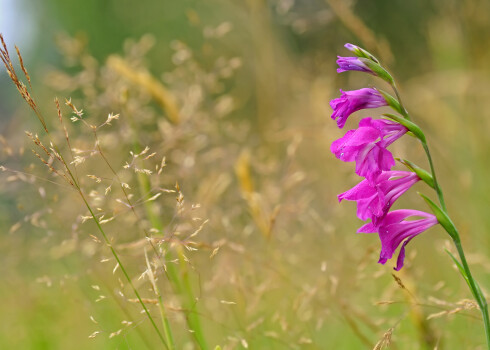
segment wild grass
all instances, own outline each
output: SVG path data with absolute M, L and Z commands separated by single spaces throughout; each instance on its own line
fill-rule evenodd
M 333 76 L 335 53 L 316 58 L 291 54 L 274 31 L 259 5 L 249 7 L 253 21 L 242 50 L 235 49 L 242 30 L 226 22 L 219 26 L 203 28 L 204 45 L 196 48 L 177 40 L 171 43 L 173 70 L 163 71 L 147 62 L 153 46 L 164 45 L 149 35 L 126 42 L 122 51 L 101 61 L 92 56 L 83 40 L 62 35 L 56 39 L 66 67 L 51 68 L 43 77 L 7 54 L 7 44 L 2 45 L 2 57 L 13 82 L 39 122 L 37 126 L 28 121 L 22 108 L 0 140 L 2 155 L 2 191 L 8 229 L 0 243 L 4 256 L 0 270 L 7 287 L 1 289 L 2 311 L 9 320 L 0 327 L 0 348 L 88 348 L 261 349 L 321 349 L 394 348 L 460 349 L 481 347 L 478 313 L 442 249 L 446 243 L 440 229 L 414 243 L 403 272 L 392 275 L 391 266 L 376 265 L 379 243 L 371 238 L 352 234 L 361 224 L 351 218 L 353 206 L 338 207 L 335 195 L 355 183 L 348 166 L 338 165 L 328 152 L 331 141 L 340 136 L 330 126 L 328 100 L 338 92 Z M 478 276 L 488 272 L 485 207 L 487 203 L 486 156 L 488 119 L 474 117 L 487 102 L 483 92 L 489 84 L 488 76 L 461 69 L 415 76 L 402 84 L 407 105 L 431 134 L 443 188 L 451 188 L 450 212 L 462 212 L 455 219 L 464 231 L 478 237 L 468 254 Z M 397 55 L 340 1 L 329 1 L 332 11 L 363 44 L 377 42 L 380 55 Z M 397 154 L 420 160 L 423 156 L 408 143 L 395 145 Z M 422 205 L 413 197 L 407 199 L 412 208 Z M 298 22 L 292 26 L 300 32 L 304 27 Z

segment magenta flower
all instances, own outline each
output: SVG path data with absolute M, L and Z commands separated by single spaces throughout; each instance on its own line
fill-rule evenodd
M 349 116 L 358 110 L 370 108 L 376 108 L 388 105 L 385 99 L 378 90 L 371 88 L 362 88 L 362 89 L 350 91 L 344 91 L 340 90 L 341 94 L 340 98 L 333 99 L 330 103 L 330 105 L 334 111 L 330 118 L 336 121 L 339 128 L 343 128 Z
M 338 64 L 339 68 L 337 69 L 337 73 L 340 73 L 348 71 L 359 71 L 368 73 L 373 75 L 377 75 L 359 58 L 355 57 L 345 57 L 337 56 L 338 58 L 336 62 Z
M 420 179 L 415 173 L 406 171 L 384 171 L 372 182 L 365 179 L 351 189 L 337 196 L 340 203 L 342 200 L 357 201 L 357 215 L 359 219 L 364 220 L 371 219 L 375 225 L 385 216 L 395 201 Z
M 390 212 L 377 224 L 369 223 L 361 227 L 357 232 L 360 233 L 373 233 L 378 232 L 382 247 L 378 263 L 385 264 L 387 260 L 391 259 L 396 249 L 403 242 L 398 255 L 396 268 L 394 268 L 397 272 L 403 267 L 405 255 L 405 247 L 413 238 L 438 223 L 437 219 L 434 215 L 415 210 L 403 209 Z M 413 220 L 406 220 L 411 217 L 423 217 L 423 219 Z
M 408 131 L 405 127 L 398 123 L 388 120 L 374 120 L 370 118 L 365 118 L 360 121 L 358 129 L 349 131 L 341 138 L 333 142 L 331 146 L 331 150 L 338 159 L 347 162 L 356 161 L 356 168 L 355 172 L 360 176 L 366 177 L 372 183 L 381 172 L 390 170 L 395 164 L 392 154 L 385 148 L 402 136 Z
M 353 44 L 347 43 L 343 46 L 354 53 L 355 51 L 360 49 L 359 47 Z

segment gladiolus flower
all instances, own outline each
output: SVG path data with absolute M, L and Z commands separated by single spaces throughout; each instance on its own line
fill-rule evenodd
M 358 129 L 349 131 L 341 138 L 333 142 L 331 146 L 332 153 L 341 160 L 347 162 L 356 161 L 356 168 L 355 172 L 360 176 L 366 177 L 372 183 L 381 172 L 390 170 L 395 164 L 392 154 L 385 148 L 402 136 L 409 130 L 400 124 L 390 120 L 374 120 L 370 118 L 365 118 L 360 121 Z
M 378 263 L 385 264 L 387 260 L 391 259 L 398 246 L 402 244 L 398 255 L 396 268 L 394 268 L 397 272 L 403 267 L 405 255 L 405 246 L 415 237 L 438 223 L 437 219 L 434 215 L 415 210 L 403 209 L 390 212 L 376 224 L 369 223 L 361 227 L 357 233 L 373 233 L 377 232 L 381 241 L 381 251 Z M 412 220 L 406 220 L 412 217 L 421 217 L 424 219 Z
M 388 105 L 388 103 L 379 91 L 373 88 L 362 88 L 362 89 L 350 91 L 346 91 L 340 90 L 341 94 L 340 98 L 333 99 L 329 104 L 334 111 L 330 118 L 336 121 L 339 128 L 343 128 L 349 116 L 353 113 L 362 109 L 375 108 L 386 106 Z
M 357 201 L 357 215 L 359 219 L 364 220 L 371 219 L 374 224 L 378 223 L 386 214 L 397 199 L 402 195 L 414 184 L 421 179 L 415 173 L 406 171 L 386 171 L 379 174 L 372 183 L 366 179 L 362 181 L 354 187 L 338 196 L 339 202 L 343 200 Z
M 348 71 L 359 71 L 364 72 L 375 75 L 375 74 L 360 58 L 354 57 L 344 57 L 338 56 L 338 58 L 336 62 L 338 64 L 339 68 L 337 69 L 337 73 L 340 73 Z

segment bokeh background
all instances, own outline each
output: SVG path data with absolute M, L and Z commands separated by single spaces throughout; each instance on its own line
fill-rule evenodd
M 376 264 L 380 244 L 375 236 L 354 234 L 360 225 L 353 203 L 337 204 L 336 195 L 358 183 L 351 164 L 340 163 L 329 151 L 330 143 L 342 135 L 330 118 L 329 100 L 339 95 L 339 88 L 350 90 L 372 85 L 388 88 L 370 76 L 354 73 L 335 74 L 336 55 L 349 55 L 342 45 L 348 41 L 374 52 L 396 77 L 406 107 L 426 133 L 450 212 L 460 231 L 474 273 L 484 291 L 490 290 L 490 186 L 487 178 L 490 171 L 490 2 L 481 0 L 344 1 L 340 0 L 132 1 L 0 0 L 0 27 L 13 57 L 17 44 L 31 75 L 35 96 L 50 126 L 58 127 L 53 97 L 72 99 L 89 123 L 101 124 L 111 112 L 121 117 L 99 133 L 100 140 L 112 164 L 129 185 L 142 213 L 141 222 L 125 212 L 116 189 L 108 196 L 103 195 L 112 178 L 104 164 L 90 157 L 80 166 L 80 173 L 103 177 L 101 185 L 86 177 L 83 181 L 94 205 L 116 218 L 106 226 L 136 280 L 146 267 L 138 224 L 152 226 L 151 214 L 144 214 L 143 193 L 136 174 L 122 167 L 146 146 L 158 154 L 145 165 L 153 169 L 165 155 L 167 164 L 161 176 L 150 176 L 151 193 L 162 193 L 152 209 L 164 225 L 163 234 L 191 232 L 208 220 L 194 240 L 196 250 L 187 252 L 204 330 L 209 348 L 238 349 L 373 349 L 386 332 L 392 333 L 392 349 L 484 349 L 484 335 L 479 313 L 464 300 L 472 296 L 443 248 L 452 249 L 445 231 L 437 226 L 410 243 L 405 268 L 393 278 L 392 262 Z M 0 173 L 0 234 L 0 349 L 121 349 L 158 348 L 158 340 L 114 271 L 105 246 L 94 242 L 95 225 L 80 218 L 87 214 L 75 193 L 50 174 L 36 158 L 24 130 L 41 133 L 41 127 L 3 71 L 0 75 L 0 162 L 10 170 Z M 172 294 L 163 276 L 159 276 L 179 349 L 194 349 L 177 297 Z M 421 147 L 408 136 L 392 146 L 393 153 L 427 168 Z M 88 151 L 94 143 L 90 130 L 77 123 L 69 126 L 73 147 Z M 431 192 L 420 183 L 399 201 L 395 207 L 428 210 L 415 191 Z M 175 185 L 178 181 L 188 206 L 176 225 Z M 345 129 L 355 128 L 360 115 L 377 116 L 378 110 L 352 116 Z M 175 100 L 175 111 L 161 98 L 161 88 Z M 142 294 L 151 297 L 149 286 L 141 283 Z M 67 121 L 71 112 L 64 107 Z

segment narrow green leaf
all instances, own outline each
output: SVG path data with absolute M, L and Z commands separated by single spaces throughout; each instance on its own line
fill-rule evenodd
M 404 126 L 411 132 L 421 141 L 424 143 L 426 142 L 426 139 L 424 134 L 420 128 L 416 124 L 405 118 L 400 116 L 388 113 L 386 113 L 382 115 L 397 122 Z
M 391 107 L 397 112 L 401 114 L 405 113 L 404 112 L 400 104 L 397 99 L 396 99 L 391 95 L 385 91 L 378 89 L 377 89 L 381 94 L 384 98 L 389 106 Z
M 447 253 L 451 258 L 456 265 L 460 273 L 466 282 L 469 288 L 478 303 L 479 299 L 484 298 L 481 290 L 478 284 L 474 280 L 477 291 L 474 291 L 473 289 L 468 276 L 462 265 L 453 254 L 446 249 L 445 250 Z
M 363 57 L 359 58 L 365 65 L 375 73 L 375 75 L 379 77 L 384 80 L 390 84 L 393 84 L 394 80 L 390 74 L 379 64 L 368 58 L 364 58 Z
M 425 201 L 428 205 L 436 217 L 438 221 L 453 239 L 458 239 L 459 236 L 457 231 L 453 223 L 446 213 L 436 205 L 433 201 L 423 194 L 422 193 L 418 193 Z
M 376 57 L 366 50 L 356 45 L 351 45 L 348 49 L 354 53 L 357 57 L 364 58 L 368 59 L 374 62 L 379 64 L 379 60 Z
M 398 158 L 394 158 L 404 165 L 410 170 L 415 173 L 416 173 L 419 178 L 432 188 L 435 189 L 435 187 L 433 179 L 431 174 L 427 171 L 419 167 L 413 163 L 405 159 Z
M 469 279 L 462 265 L 452 253 L 446 249 L 445 250 L 447 253 L 451 258 L 458 268 L 458 269 L 463 277 L 470 287 L 471 290 L 471 287 L 469 283 Z

